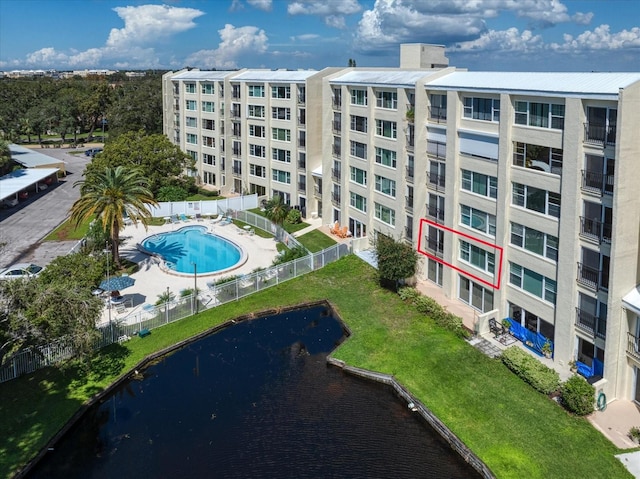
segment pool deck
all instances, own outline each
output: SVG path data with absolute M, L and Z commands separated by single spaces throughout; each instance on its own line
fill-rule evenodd
M 131 275 L 136 281 L 133 286 L 121 291 L 125 299 L 125 312 L 118 314 L 114 305 L 111 311 L 111 320 L 133 315 L 138 312 L 147 304 L 154 305 L 160 295 L 168 289 L 177 296 L 185 289 L 194 289 L 194 279 L 200 291 L 207 289 L 207 283 L 226 276 L 247 274 L 258 268 L 268 268 L 277 254 L 276 241 L 272 238 L 262 238 L 257 235 L 251 235 L 245 230 L 233 224 L 221 225 L 208 219 L 198 221 L 193 220 L 170 223 L 159 226 L 150 226 L 146 229 L 141 225 L 127 225 L 121 234 L 120 256 L 139 264 L 139 270 Z M 197 279 L 192 275 L 183 275 L 171 274 L 162 269 L 157 259 L 140 251 L 136 245 L 151 235 L 166 232 L 175 231 L 186 226 L 205 226 L 209 231 L 234 243 L 244 249 L 248 257 L 244 264 L 232 270 L 216 274 L 197 274 Z M 109 312 L 106 306 L 98 325 L 107 324 L 109 320 Z

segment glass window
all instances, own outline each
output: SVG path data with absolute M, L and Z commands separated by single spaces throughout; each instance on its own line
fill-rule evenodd
M 490 176 L 467 170 L 462 170 L 462 189 L 478 194 L 492 198 L 497 198 L 497 178 Z
M 350 129 L 353 131 L 357 131 L 365 133 L 367 132 L 367 118 L 362 116 L 350 115 Z
M 540 274 L 528 269 L 514 263 L 510 263 L 510 268 L 509 283 L 525 291 L 550 303 L 555 304 L 557 286 L 555 281 Z
M 397 139 L 397 126 L 396 122 L 383 120 L 376 120 L 376 135 L 381 136 L 388 138 Z
M 376 150 L 375 162 L 382 165 L 387 167 L 396 168 L 397 164 L 396 157 L 396 152 L 394 151 L 376 147 L 375 152 Z
M 465 118 L 487 121 L 499 122 L 500 104 L 499 99 L 468 97 L 463 98 L 464 111 L 463 113 Z
M 351 92 L 351 104 L 355 105 L 366 106 L 367 104 L 367 90 L 361 89 L 352 89 Z
M 363 186 L 366 186 L 367 182 L 367 171 L 353 167 L 350 167 L 350 179 L 353 183 L 354 182 Z
M 195 83 L 185 83 L 185 93 L 192 93 L 190 94 L 196 93 L 196 87 Z
M 351 141 L 350 144 L 350 154 L 358 158 L 366 160 L 367 158 L 367 145 L 359 142 Z
M 279 149 L 273 148 L 272 151 L 272 159 L 275 161 L 279 161 L 289 163 L 291 162 L 291 152 L 288 150 Z
M 390 109 L 397 110 L 397 92 L 393 91 L 377 91 L 376 94 L 376 106 L 379 108 Z
M 474 208 L 464 205 L 460 205 L 461 210 L 461 223 L 474 229 L 495 237 L 496 229 L 496 220 L 495 216 Z
M 275 140 L 291 142 L 291 133 L 289 129 L 273 128 L 272 129 L 272 139 Z
M 203 101 L 202 104 L 202 111 L 205 112 L 214 112 L 215 110 L 215 103 L 210 101 Z
M 207 94 L 212 95 L 215 93 L 214 88 L 214 84 L 210 83 L 202 83 L 201 86 L 201 93 L 203 94 Z
M 350 206 L 351 206 L 363 212 L 366 212 L 366 198 L 362 196 L 352 192 L 350 192 Z
M 378 175 L 375 175 L 375 190 L 381 193 L 394 197 L 396 196 L 396 182 L 394 181 Z
M 193 117 L 186 117 L 185 119 L 185 123 L 187 127 L 197 127 L 197 118 Z
M 275 169 L 273 169 L 272 172 L 272 180 L 278 182 L 289 184 L 291 183 L 291 176 L 290 172 L 283 171 Z
M 271 91 L 272 89 L 272 93 L 271 97 L 275 99 L 291 99 L 290 86 L 272 86 Z
M 195 111 L 197 110 L 197 101 L 195 100 L 186 100 L 186 107 L 185 105 L 186 110 Z
M 265 96 L 265 92 L 264 85 L 248 85 L 248 96 L 251 97 L 261 97 L 261 98 Z
M 375 213 L 375 218 L 391 226 L 395 226 L 395 211 L 383 205 L 378 203 L 374 203 Z

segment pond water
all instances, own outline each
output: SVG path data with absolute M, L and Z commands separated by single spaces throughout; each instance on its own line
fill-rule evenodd
M 342 325 L 324 306 L 238 323 L 190 344 L 164 357 L 121 384 L 90 409 L 31 471 L 28 477 L 39 478 L 238 478 L 472 478 L 480 476 L 418 415 L 410 411 L 389 387 L 354 377 L 326 364 L 326 355 L 345 338 Z

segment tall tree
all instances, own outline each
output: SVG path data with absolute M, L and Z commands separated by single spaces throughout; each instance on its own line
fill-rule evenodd
M 160 189 L 165 186 L 178 186 L 188 191 L 192 191 L 196 188 L 194 179 L 186 175 L 186 171 L 193 166 L 194 161 L 190 156 L 180 150 L 179 146 L 172 144 L 166 136 L 158 134 L 148 135 L 142 131 L 124 133 L 106 144 L 103 152 L 92 161 L 87 167 L 87 172 L 102 170 L 118 166 L 137 167 L 148 181 L 148 187 L 156 198 Z
M 9 172 L 11 168 L 13 162 L 11 156 L 9 144 L 6 140 L 0 138 L 0 176 L 5 174 Z
M 122 166 L 112 168 L 106 168 L 102 170 L 92 170 L 85 174 L 85 179 L 75 182 L 74 186 L 81 186 L 81 196 L 71 207 L 71 219 L 77 225 L 93 216 L 101 219 L 105 231 L 109 233 L 114 264 L 120 267 L 119 248 L 119 235 L 124 226 L 125 215 L 135 221 L 140 221 L 146 228 L 151 218 L 151 212 L 147 209 L 147 205 L 158 205 L 152 194 L 147 187 L 147 179 L 143 176 L 138 168 L 130 168 Z

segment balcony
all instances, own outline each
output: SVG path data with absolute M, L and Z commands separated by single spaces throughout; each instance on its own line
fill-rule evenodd
M 442 258 L 443 254 L 444 246 L 443 241 L 440 241 L 434 238 L 427 238 L 426 245 L 427 250 L 434 254 L 438 257 Z
M 409 182 L 413 183 L 414 179 L 414 168 L 412 167 L 406 167 L 405 170 L 405 179 Z
M 297 163 L 298 169 L 306 169 L 306 160 L 299 160 Z
M 235 109 L 235 108 L 231 110 L 231 115 L 232 119 L 240 119 L 241 117 L 240 109 Z
M 580 235 L 585 238 L 595 240 L 599 243 L 611 243 L 612 229 L 612 225 L 609 223 L 603 223 L 598 220 L 582 217 L 580 217 L 581 224 Z
M 406 137 L 405 147 L 407 151 L 412 151 L 414 150 L 415 142 L 415 138 L 413 134 L 407 134 Z
M 341 129 L 342 127 L 341 122 L 337 121 L 333 121 L 332 124 L 332 128 L 333 132 L 339 134 L 341 133 Z
M 428 179 L 426 187 L 440 191 L 440 192 L 445 190 L 445 176 L 443 175 L 432 173 L 427 173 L 427 177 Z
M 578 329 L 592 336 L 596 336 L 604 340 L 606 336 L 606 318 L 601 318 L 594 316 L 594 315 L 579 308 L 576 308 L 576 320 L 575 324 Z
M 339 192 L 335 192 L 334 190 L 331 195 L 331 200 L 334 205 L 339 206 L 340 206 L 341 200 L 341 196 Z
M 583 286 L 596 292 L 601 289 L 607 292 L 608 288 L 608 273 L 586 265 L 582 263 L 578 263 L 578 267 L 577 282 Z
M 584 141 L 586 143 L 602 145 L 615 145 L 616 141 L 616 125 L 610 125 L 608 126 L 600 124 L 586 123 L 584 125 L 585 134 Z
M 306 138 L 299 138 L 298 143 L 298 147 L 301 148 L 306 148 Z
M 405 234 L 405 239 L 410 242 L 413 240 L 413 230 L 412 226 L 405 226 L 404 232 Z
M 242 174 L 242 170 L 241 166 L 234 166 L 232 170 L 233 175 L 236 176 L 241 176 Z
M 447 117 L 447 112 L 446 108 L 438 107 L 429 107 L 429 113 L 428 120 L 432 122 L 439 123 L 446 123 Z
M 306 191 L 306 186 L 305 182 L 298 182 L 298 191 L 302 193 L 305 193 Z
M 636 360 L 640 362 L 640 337 L 635 337 L 632 333 L 628 332 L 627 335 L 627 346 L 626 350 L 627 354 Z
M 411 213 L 413 212 L 414 204 L 414 197 L 412 196 L 405 196 L 405 208 L 407 212 Z
M 601 172 L 597 172 L 588 170 L 582 170 L 582 185 L 581 187 L 583 191 L 601 196 L 604 194 L 613 195 L 614 175 L 610 174 L 605 174 Z
M 322 189 L 318 185 L 314 185 L 314 197 L 321 200 L 322 198 Z
M 339 158 L 341 158 L 341 147 L 338 145 L 333 145 L 332 150 L 333 156 Z
M 437 159 L 441 159 L 446 160 L 446 143 L 431 141 L 427 141 L 427 154 L 432 157 Z
M 302 105 L 306 103 L 306 95 L 302 94 L 299 94 L 297 97 L 297 103 L 300 105 Z
M 337 169 L 332 169 L 331 172 L 331 177 L 334 182 L 338 182 L 339 183 L 341 179 L 341 170 Z
M 444 223 L 445 212 L 444 209 L 437 208 L 435 205 L 427 205 L 427 215 L 438 223 Z
M 241 147 L 237 146 L 238 147 L 234 147 L 232 151 L 232 155 L 235 157 L 240 157 L 241 155 Z
M 334 97 L 332 103 L 332 105 L 333 109 L 338 110 L 340 110 L 342 102 L 341 101 L 341 97 Z

